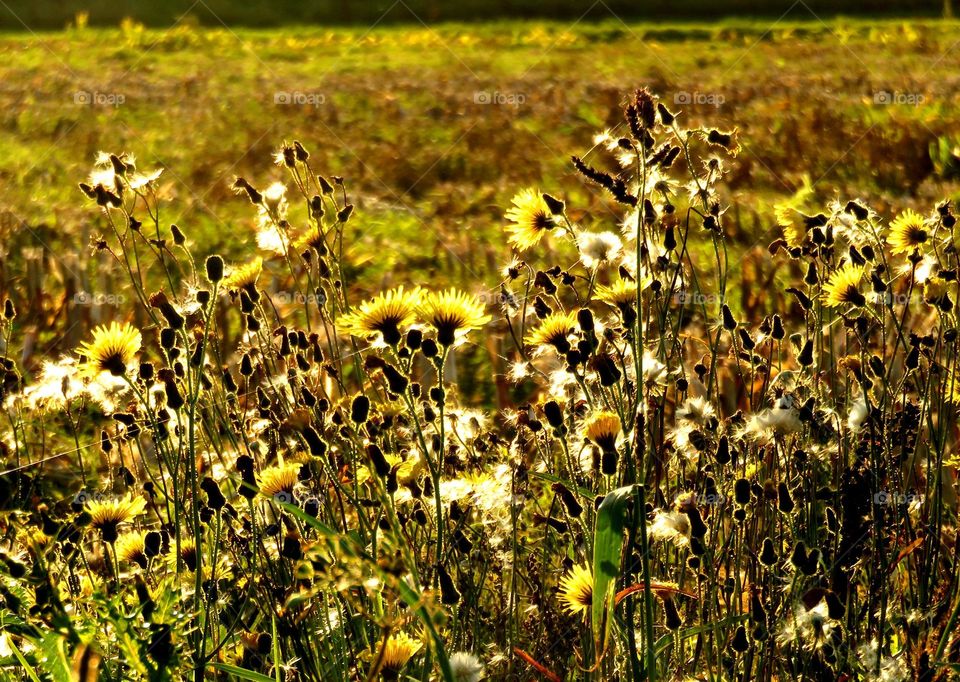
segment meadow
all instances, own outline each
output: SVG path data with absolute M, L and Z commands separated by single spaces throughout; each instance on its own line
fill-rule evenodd
M 0 238 L 0 393 L 5 411 L 0 462 L 0 676 L 18 680 L 688 680 L 947 680 L 960 669 L 960 560 L 957 553 L 958 233 L 953 202 L 960 170 L 956 21 L 818 20 L 668 24 L 511 22 L 318 29 L 145 28 L 139 24 L 0 36 Z

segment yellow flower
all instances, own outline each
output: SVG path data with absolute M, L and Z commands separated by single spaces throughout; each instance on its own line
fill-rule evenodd
M 119 525 L 130 521 L 144 512 L 146 507 L 146 501 L 141 497 L 132 498 L 128 495 L 123 498 L 112 500 L 96 500 L 86 503 L 85 510 L 89 515 L 91 527 L 99 529 L 105 542 L 113 542 L 117 541 L 117 529 Z
M 505 216 L 510 222 L 506 229 L 509 235 L 508 240 L 510 244 L 522 251 L 527 250 L 537 245 L 544 235 L 555 227 L 556 223 L 541 195 L 536 189 L 528 188 L 518 193 L 512 200 L 513 207 L 506 211 Z
M 622 429 L 619 416 L 613 412 L 601 411 L 590 416 L 584 423 L 584 436 L 605 451 L 615 450 L 617 437 Z
M 458 333 L 464 334 L 485 324 L 492 318 L 484 312 L 483 304 L 475 297 L 454 289 L 448 291 L 427 294 L 417 311 L 421 320 L 436 330 L 438 343 L 447 347 L 453 344 Z
M 359 305 L 355 311 L 343 317 L 340 321 L 340 327 L 342 331 L 353 336 L 364 337 L 371 334 L 380 333 L 385 343 L 394 346 L 402 339 L 401 328 L 408 326 L 414 322 L 416 308 L 421 298 L 421 290 L 417 288 L 406 292 L 402 286 L 375 297 Z
M 588 612 L 592 606 L 593 588 L 594 580 L 591 568 L 587 565 L 577 565 L 560 581 L 561 598 L 567 610 L 574 614 Z
M 598 286 L 596 292 L 597 299 L 616 307 L 629 306 L 635 306 L 637 299 L 637 282 L 627 279 L 620 279 L 609 286 Z
M 317 250 L 320 255 L 325 255 L 327 249 L 323 235 L 317 228 L 311 227 L 298 237 L 294 243 L 294 248 L 297 253 L 302 253 L 311 248 Z
M 294 488 L 298 482 L 301 464 L 297 463 L 282 463 L 276 466 L 266 467 L 257 475 L 257 479 L 261 494 L 265 497 L 277 500 L 277 501 L 292 504 L 295 499 L 293 493 Z
M 534 329 L 526 337 L 526 343 L 532 346 L 553 346 L 560 354 L 565 354 L 570 350 L 569 335 L 575 331 L 577 324 L 576 315 L 572 313 L 555 312 L 550 314 Z
M 859 289 L 859 285 L 864 273 L 864 267 L 848 263 L 833 273 L 824 287 L 823 296 L 825 304 L 829 307 L 840 307 L 846 304 L 861 306 L 865 304 L 866 299 Z
M 802 223 L 800 219 L 802 217 L 797 210 L 788 204 L 779 204 L 775 206 L 775 215 L 777 224 L 783 229 L 784 238 L 790 247 L 798 247 L 802 245 L 806 239 L 807 235 L 806 227 Z
M 250 293 L 254 288 L 262 272 L 263 258 L 258 256 L 247 264 L 233 268 L 229 275 L 224 279 L 222 284 L 225 289 L 243 289 Z
M 922 216 L 914 211 L 908 209 L 902 213 L 891 223 L 887 241 L 893 254 L 909 254 L 929 240 L 930 236 L 926 222 Z
M 402 631 L 389 637 L 378 653 L 378 657 L 382 657 L 382 670 L 386 673 L 396 676 L 406 665 L 409 661 L 421 648 L 422 643 Z
M 100 326 L 93 331 L 93 341 L 80 345 L 79 354 L 84 357 L 84 374 L 94 378 L 104 372 L 108 372 L 115 377 L 124 375 L 128 367 L 141 347 L 141 333 L 128 323 L 120 324 L 114 322 L 109 326 Z
M 118 538 L 115 547 L 118 561 L 125 563 L 134 563 L 143 568 L 147 568 L 147 557 L 145 544 L 146 532 L 142 531 L 134 531 L 125 533 Z

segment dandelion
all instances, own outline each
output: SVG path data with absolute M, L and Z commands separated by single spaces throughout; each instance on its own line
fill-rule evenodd
M 93 379 L 105 372 L 115 376 L 123 376 L 141 347 L 141 333 L 128 323 L 120 324 L 114 322 L 108 327 L 103 325 L 94 330 L 92 342 L 82 344 L 79 353 L 84 359 L 83 372 Z
M 599 233 L 581 233 L 577 238 L 577 244 L 581 257 L 581 261 L 585 267 L 592 269 L 616 259 L 622 248 L 622 243 L 619 237 L 611 231 Z
M 223 281 L 223 288 L 230 290 L 244 290 L 250 293 L 253 291 L 262 272 L 263 259 L 258 256 L 248 263 L 233 269 L 230 273 Z
M 866 302 L 864 295 L 860 292 L 859 286 L 864 274 L 864 267 L 855 265 L 851 263 L 847 263 L 832 274 L 824 287 L 823 294 L 825 305 L 836 308 L 849 304 L 862 307 Z
M 513 207 L 507 210 L 505 216 L 510 222 L 506 229 L 509 235 L 508 242 L 521 251 L 527 250 L 537 245 L 545 234 L 556 226 L 556 219 L 551 214 L 539 191 L 529 188 L 521 191 L 512 199 Z
M 550 314 L 534 329 L 528 334 L 525 340 L 527 344 L 537 347 L 551 346 L 556 349 L 559 354 L 566 354 L 571 348 L 568 337 L 577 327 L 576 315 L 572 313 L 555 312 Z
M 144 512 L 147 504 L 143 498 L 127 496 L 123 498 L 110 500 L 94 500 L 86 503 L 85 510 L 90 515 L 90 526 L 100 531 L 104 541 L 110 543 L 116 542 L 118 535 L 117 531 L 120 524 L 129 522 Z
M 596 298 L 601 301 L 618 308 L 622 311 L 624 307 L 631 307 L 636 305 L 637 297 L 637 285 L 636 281 L 628 279 L 620 279 L 608 286 L 601 285 L 596 288 Z
M 927 242 L 930 236 L 926 222 L 922 216 L 911 209 L 907 209 L 896 218 L 890 225 L 890 231 L 887 238 L 887 242 L 894 254 L 909 254 Z
M 478 682 L 483 676 L 483 665 L 475 655 L 470 652 L 454 652 L 449 658 L 449 664 L 453 677 L 456 682 Z
M 421 289 L 405 290 L 402 286 L 389 291 L 359 305 L 356 310 L 341 318 L 339 326 L 345 333 L 356 336 L 364 336 L 379 333 L 386 344 L 394 347 L 402 340 L 402 330 L 414 323 L 416 310 L 421 298 Z
M 584 436 L 603 450 L 615 450 L 617 437 L 622 429 L 619 416 L 611 412 L 601 411 L 588 418 L 584 425 Z
M 587 440 L 597 445 L 601 451 L 601 472 L 606 475 L 612 475 L 616 473 L 618 456 L 617 451 L 617 438 L 622 428 L 619 416 L 612 412 L 602 411 L 589 416 L 584 425 L 584 434 Z
M 145 569 L 147 565 L 146 542 L 146 531 L 131 531 L 120 536 L 116 542 L 116 552 L 118 561 L 122 563 L 133 563 Z
M 575 566 L 560 582 L 561 599 L 565 605 L 566 610 L 573 614 L 587 613 L 592 606 L 594 578 L 591 569 L 587 564 Z
M 437 343 L 451 347 L 458 336 L 479 328 L 491 320 L 490 316 L 484 313 L 483 305 L 477 298 L 455 289 L 450 289 L 442 292 L 430 292 L 425 296 L 417 311 L 420 319 L 437 331 Z
M 400 671 L 406 666 L 409 661 L 421 648 L 422 643 L 403 632 L 399 632 L 389 637 L 378 654 L 382 662 L 382 673 L 389 679 L 398 679 Z
M 295 487 L 299 480 L 301 465 L 297 463 L 283 463 L 265 468 L 257 474 L 257 482 L 261 493 L 264 497 L 293 505 L 295 499 L 293 493 Z

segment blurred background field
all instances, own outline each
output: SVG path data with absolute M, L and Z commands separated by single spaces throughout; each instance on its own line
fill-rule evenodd
M 34 320 L 38 356 L 74 346 L 73 332 L 112 315 L 111 299 L 89 300 L 82 292 L 117 290 L 101 257 L 90 252 L 90 241 L 106 229 L 77 188 L 99 151 L 134 153 L 140 170 L 163 168 L 164 225 L 177 223 L 202 254 L 220 252 L 229 260 L 242 257 L 256 241 L 253 211 L 229 186 L 238 174 L 261 188 L 283 176 L 268 160 L 283 140 L 302 139 L 322 173 L 343 176 L 358 205 L 348 252 L 353 278 L 374 289 L 406 281 L 496 281 L 509 252 L 501 234 L 503 212 L 517 188 L 534 185 L 565 199 L 582 222 L 614 228 L 618 217 L 595 190 L 583 184 L 568 163 L 572 151 L 604 165 L 592 136 L 619 121 L 624 94 L 647 85 L 689 121 L 738 128 L 743 149 L 731 169 L 727 231 L 739 255 L 758 253 L 775 237 L 772 205 L 811 183 L 819 199 L 862 197 L 883 215 L 908 205 L 927 207 L 956 191 L 960 137 L 958 23 L 936 19 L 821 19 L 804 4 L 777 18 L 700 23 L 626 22 L 610 11 L 594 20 L 422 24 L 409 6 L 406 25 L 252 28 L 201 25 L 193 17 L 161 30 L 129 19 L 112 28 L 94 27 L 89 17 L 76 17 L 65 30 L 47 32 L 11 31 L 0 37 L 0 239 L 3 259 L 0 296 L 12 296 L 26 321 Z

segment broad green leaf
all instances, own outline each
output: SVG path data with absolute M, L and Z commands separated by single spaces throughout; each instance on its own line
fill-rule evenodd
M 634 494 L 635 486 L 620 487 L 606 495 L 597 511 L 595 526 L 593 565 L 594 584 L 593 588 L 591 620 L 595 641 L 598 647 L 598 651 L 602 651 L 613 620 L 610 614 L 612 610 L 616 580 L 620 573 L 622 548 L 626 526 L 625 511 L 628 502 Z

